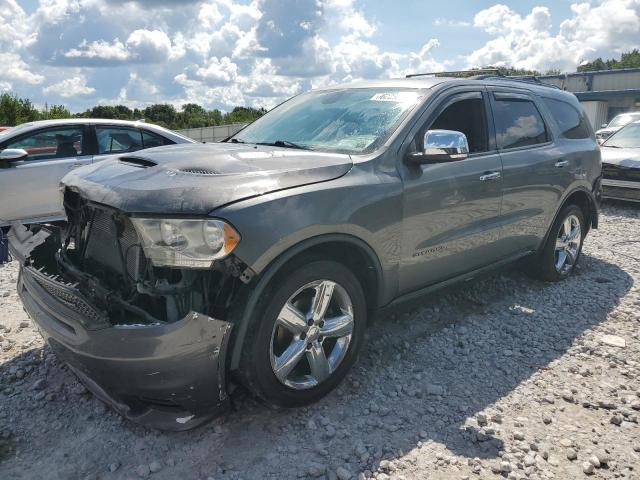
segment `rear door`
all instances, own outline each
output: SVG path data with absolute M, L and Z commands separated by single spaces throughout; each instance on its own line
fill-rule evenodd
M 58 217 L 64 216 L 59 188 L 60 179 L 71 170 L 91 163 L 92 157 L 88 151 L 86 129 L 85 125 L 62 125 L 32 131 L 5 141 L 0 145 L 0 149 L 17 148 L 26 150 L 29 156 L 24 160 L 13 162 L 4 162 L 0 167 L 0 189 L 2 193 L 0 207 L 0 220 L 5 222 Z
M 459 88 L 436 101 L 434 109 L 426 112 L 426 117 L 416 132 L 408 151 L 421 151 L 424 134 L 427 130 L 442 129 L 459 131 L 467 136 L 470 154 L 466 159 L 434 164 L 416 165 L 400 164 L 404 187 L 404 222 L 400 289 L 402 294 L 432 284 L 440 282 L 496 261 L 504 254 L 499 247 L 500 220 L 502 189 L 502 163 L 493 141 L 493 128 L 489 113 L 489 106 L 485 88 Z
M 505 253 L 510 254 L 534 250 L 538 247 L 540 240 L 545 235 L 563 192 L 567 188 L 568 170 L 568 162 L 563 157 L 563 151 L 554 141 L 552 130 L 542 114 L 545 109 L 538 97 L 525 90 L 496 87 L 489 88 L 495 128 L 497 147 L 501 157 L 503 166 L 503 194 L 502 215 L 504 224 L 502 234 Z

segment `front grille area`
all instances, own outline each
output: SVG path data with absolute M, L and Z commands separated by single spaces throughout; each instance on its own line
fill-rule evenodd
M 602 167 L 602 171 L 605 178 L 614 180 L 635 181 L 640 182 L 640 168 L 634 168 L 611 164 L 603 163 Z
M 82 322 L 88 328 L 98 328 L 109 325 L 107 314 L 95 307 L 81 295 L 74 285 L 65 282 L 58 277 L 50 276 L 41 271 L 36 270 L 31 267 L 27 267 L 27 274 L 42 288 L 59 302 L 63 304 L 81 316 Z
M 85 228 L 87 235 L 85 240 L 86 244 L 84 256 L 88 272 L 99 275 L 104 267 L 114 273 L 122 274 L 129 280 L 135 280 L 145 266 L 145 261 L 140 240 L 132 223 L 127 217 L 115 214 L 108 210 L 87 207 L 90 211 L 89 220 Z

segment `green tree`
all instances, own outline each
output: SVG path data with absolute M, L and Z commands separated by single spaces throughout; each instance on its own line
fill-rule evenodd
M 51 105 L 46 112 L 46 119 L 64 119 L 72 117 L 71 112 L 63 105 Z M 45 112 L 43 112 L 42 117 L 45 118 Z
M 604 60 L 600 57 L 592 61 L 579 66 L 577 71 L 581 72 L 605 70 L 612 70 L 628 68 L 636 68 L 640 67 L 640 49 L 635 49 L 631 51 L 622 53 L 619 60 L 617 59 L 612 59 Z
M 173 105 L 167 104 L 155 104 L 146 108 L 141 112 L 146 121 L 160 125 L 169 128 L 174 128 L 178 115 L 178 113 Z
M 258 109 L 251 107 L 236 107 L 230 112 L 224 114 L 222 122 L 223 124 L 236 123 L 248 123 L 253 121 L 263 115 L 267 112 L 263 107 Z
M 2 93 L 0 96 L 0 125 L 5 126 L 14 126 L 23 123 L 37 120 L 40 118 L 40 114 L 30 100 L 17 97 L 18 96 L 8 93 Z

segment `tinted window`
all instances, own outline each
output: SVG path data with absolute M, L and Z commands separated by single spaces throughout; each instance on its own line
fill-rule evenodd
M 474 153 L 488 151 L 488 137 L 486 127 L 486 118 L 484 104 L 482 98 L 475 98 L 457 101 L 446 107 L 431 125 L 428 129 L 441 129 L 459 131 L 466 135 L 469 146 L 469 152 Z
M 173 144 L 173 142 L 161 136 L 151 132 L 142 129 L 143 147 L 146 148 L 151 148 L 160 146 L 164 145 Z
M 538 110 L 533 102 L 528 100 L 514 99 L 496 99 L 494 109 L 494 115 L 496 130 L 496 137 L 498 148 L 504 149 L 521 147 L 544 143 L 548 141 L 547 131 L 543 120 Z
M 41 160 L 53 158 L 65 158 L 78 156 L 83 154 L 83 126 L 70 126 L 37 131 L 7 143 L 5 148 L 15 148 L 24 149 L 28 154 L 27 160 Z
M 98 146 L 98 154 L 134 152 L 143 148 L 142 137 L 140 130 L 134 128 L 120 127 L 105 127 L 97 126 L 96 131 Z
M 580 112 L 574 107 L 568 103 L 559 100 L 547 98 L 542 98 L 558 125 L 563 136 L 569 139 L 578 139 L 589 138 L 591 135 L 589 127 L 584 113 Z

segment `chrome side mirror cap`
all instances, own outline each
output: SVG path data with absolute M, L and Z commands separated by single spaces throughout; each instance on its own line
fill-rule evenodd
M 4 161 L 6 162 L 23 160 L 28 157 L 28 152 L 23 149 L 9 148 L 10 149 L 5 149 L 0 152 L 0 161 Z
M 429 163 L 438 163 L 461 160 L 468 158 L 469 149 L 467 137 L 464 133 L 457 131 L 437 129 L 433 130 L 429 130 L 425 133 L 423 144 L 425 149 L 421 152 L 417 152 L 411 153 L 407 156 L 407 160 L 412 163 L 422 164 Z

